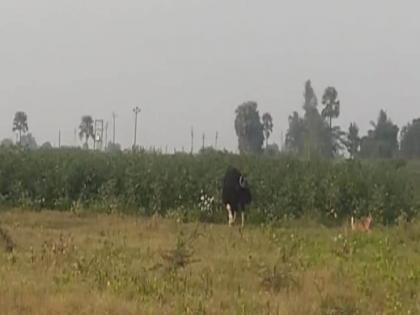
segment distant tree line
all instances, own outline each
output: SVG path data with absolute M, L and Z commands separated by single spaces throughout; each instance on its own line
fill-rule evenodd
M 31 150 L 40 149 L 49 149 L 53 148 L 52 144 L 48 141 L 39 146 L 34 136 L 29 132 L 28 117 L 26 113 L 22 111 L 18 111 L 15 115 L 13 120 L 13 124 L 12 131 L 17 133 L 17 139 L 16 144 L 23 148 Z M 89 141 L 90 139 L 94 140 L 94 121 L 91 115 L 83 115 L 79 127 L 79 137 L 82 142 L 83 140 L 83 148 L 89 149 Z M 121 151 L 121 145 L 118 143 L 109 142 L 106 147 L 106 151 L 111 152 L 117 151 Z M 10 147 L 15 145 L 12 139 L 5 138 L 0 143 L 0 147 Z
M 360 136 L 357 123 L 353 121 L 345 132 L 332 121 L 340 116 L 340 102 L 336 88 L 331 86 L 326 88 L 322 97 L 322 109 L 318 108 L 318 100 L 310 80 L 306 80 L 304 88 L 303 99 L 303 115 L 295 111 L 288 118 L 288 128 L 284 145 L 284 151 L 302 157 L 310 159 L 312 157 L 335 158 L 343 155 L 347 152 L 350 158 L 420 158 L 420 118 L 414 119 L 400 130 L 392 121 L 384 110 L 380 110 L 377 120 L 371 123 L 371 128 L 366 135 Z M 273 130 L 272 116 L 268 113 L 264 114 L 261 121 L 256 102 L 245 102 L 236 108 L 235 129 L 238 139 L 238 148 L 241 153 L 259 153 L 266 152 L 274 154 L 280 150 L 275 143 L 270 147 L 268 139 Z M 265 149 L 262 147 L 265 139 Z
M 384 110 L 380 110 L 376 123 L 371 120 L 371 128 L 366 135 L 360 136 L 357 122 L 351 122 L 346 132 L 334 124 L 334 120 L 340 116 L 340 102 L 336 88 L 331 86 L 326 88 L 321 99 L 322 108 L 319 108 L 318 99 L 309 79 L 304 84 L 302 115 L 295 111 L 288 117 L 288 127 L 284 143 L 280 147 L 275 143 L 268 143 L 274 127 L 272 115 L 267 112 L 260 116 L 257 103 L 253 101 L 247 101 L 237 107 L 235 113 L 234 129 L 238 138 L 238 149 L 241 154 L 264 154 L 275 155 L 282 150 L 300 157 L 309 159 L 313 157 L 334 158 L 342 156 L 347 152 L 350 158 L 420 158 L 420 118 L 416 118 L 400 129 L 388 116 Z M 37 149 L 38 145 L 34 136 L 29 132 L 28 117 L 24 111 L 17 111 L 14 118 L 12 129 L 17 135 L 16 144 L 28 149 Z M 85 115 L 81 117 L 78 136 L 83 143 L 83 148 L 89 149 L 89 139 L 95 141 L 94 121 L 91 115 Z M 119 143 L 110 142 L 104 147 L 107 152 L 122 151 Z M 11 146 L 15 143 L 10 139 L 4 139 L 0 144 L 2 146 Z M 51 142 L 46 142 L 39 147 L 46 149 L 52 148 Z M 202 148 L 201 154 L 215 148 Z

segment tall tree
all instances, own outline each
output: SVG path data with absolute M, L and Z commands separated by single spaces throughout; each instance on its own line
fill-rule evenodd
M 268 140 L 273 130 L 273 122 L 271 114 L 267 112 L 268 113 L 264 113 L 262 117 L 263 129 L 266 145 L 266 150 L 268 147 Z
M 263 126 L 260 120 L 260 116 L 257 107 L 258 107 L 256 102 L 249 101 L 242 104 L 238 106 L 235 112 L 236 113 L 235 124 L 235 130 L 238 137 L 238 145 L 240 153 L 260 153 L 262 150 L 262 146 L 264 141 Z
M 400 150 L 403 157 L 408 158 L 416 158 L 420 157 L 420 118 L 416 118 L 418 119 L 413 119 L 413 121 L 402 128 L 401 133 L 401 139 Z
M 385 111 L 381 110 L 376 123 L 371 122 L 373 129 L 368 131 L 368 135 L 362 138 L 361 142 L 361 146 L 360 153 L 362 157 L 377 158 L 394 158 L 398 151 L 398 134 L 399 130 L 398 126 L 393 123 L 391 119 L 389 119 Z
M 304 94 L 304 104 L 303 102 L 304 115 L 302 119 L 296 111 L 289 118 L 289 128 L 286 135 L 286 147 L 287 149 L 311 159 L 312 155 L 330 158 L 338 155 L 342 147 L 342 139 L 343 133 L 339 127 L 335 127 L 329 128 L 328 124 L 319 112 L 317 107 L 318 105 L 318 101 L 310 80 L 305 81 Z
M 307 80 L 305 83 L 304 92 L 303 97 L 304 95 L 304 101 L 303 108 L 305 111 L 305 113 L 312 110 L 317 108 L 318 102 L 316 95 L 312 86 L 311 80 Z
M 356 123 L 351 123 L 348 130 L 346 137 L 345 145 L 347 150 L 350 155 L 351 158 L 355 158 L 359 151 L 361 140 L 359 136 L 359 129 Z
M 340 113 L 340 101 L 336 98 L 338 98 L 338 94 L 336 89 L 333 87 L 327 87 L 325 91 L 322 99 L 322 103 L 324 106 L 323 110 L 322 110 L 321 114 L 323 118 L 328 118 L 329 120 L 329 125 L 330 131 L 332 128 L 332 119 L 338 117 Z
M 18 131 L 19 135 L 19 144 L 23 143 L 22 142 L 22 133 L 26 133 L 28 130 L 28 122 L 27 115 L 26 113 L 22 111 L 17 111 L 19 112 L 16 112 L 13 123 L 13 132 Z
M 87 149 L 89 147 L 88 142 L 89 138 L 94 138 L 94 132 L 93 119 L 90 115 L 86 115 L 81 118 L 81 122 L 79 126 L 79 136 L 80 140 L 85 139 L 85 141 L 84 145 Z
M 338 126 L 333 126 L 332 129 L 328 129 L 327 136 L 330 147 L 330 157 L 335 157 L 339 155 L 341 150 L 345 149 L 346 140 L 345 138 L 346 132 L 342 131 L 340 127 Z
M 291 114 L 288 119 L 289 125 L 286 135 L 285 144 L 286 150 L 293 152 L 297 154 L 303 154 L 304 150 L 304 146 L 306 130 L 305 123 L 303 118 L 299 117 L 299 115 L 296 111 Z
M 313 155 L 327 157 L 333 157 L 336 153 L 339 147 L 335 138 L 335 136 L 339 134 L 339 130 L 329 130 L 322 116 L 318 110 L 318 101 L 310 80 L 305 82 L 304 97 L 304 102 L 303 109 L 305 110 L 304 119 L 305 128 L 304 147 L 304 152 L 307 158 L 309 158 Z

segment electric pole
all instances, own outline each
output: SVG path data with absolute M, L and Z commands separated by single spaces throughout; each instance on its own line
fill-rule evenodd
M 205 144 L 205 133 L 203 133 L 202 138 L 202 149 L 204 152 Z
M 117 116 L 115 112 L 112 113 L 113 121 L 113 143 L 115 146 L 115 134 L 116 118 Z
M 134 141 L 133 150 L 136 150 L 137 138 L 137 127 L 138 115 L 141 111 L 141 110 L 137 105 L 133 110 L 133 111 L 135 115 L 135 122 L 134 137 Z
M 104 133 L 104 123 L 103 119 L 95 119 L 94 122 L 94 150 L 99 149 L 97 150 L 101 150 L 103 149 Z
M 217 150 L 218 140 L 218 133 L 216 130 L 215 141 L 215 150 Z
M 108 144 L 108 122 L 108 120 L 105 124 L 105 145 L 104 147 L 106 151 Z
M 59 128 L 58 142 L 58 148 L 61 148 L 61 131 Z
M 193 150 L 194 138 L 194 131 L 192 126 L 191 129 L 191 154 L 193 154 Z

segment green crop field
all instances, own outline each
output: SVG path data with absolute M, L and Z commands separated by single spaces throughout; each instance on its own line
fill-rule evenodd
M 131 213 L 148 216 L 157 212 L 163 216 L 174 215 L 187 221 L 223 222 L 226 215 L 221 211 L 220 196 L 222 178 L 228 165 L 236 166 L 248 176 L 254 199 L 248 217 L 252 223 L 267 223 L 286 218 L 311 217 L 321 222 L 340 223 L 346 220 L 352 215 L 360 216 L 372 213 L 378 223 L 393 224 L 400 217 L 413 217 L 419 208 L 416 190 L 420 185 L 415 174 L 420 168 L 402 161 L 356 161 L 302 160 L 287 156 L 273 157 L 241 156 L 222 153 L 205 154 L 193 156 L 185 154 L 172 155 L 150 154 L 132 154 L 128 153 L 110 154 L 77 150 L 50 150 L 22 151 L 18 149 L 0 150 L 0 205 L 4 207 L 18 207 L 27 209 L 72 210 Z

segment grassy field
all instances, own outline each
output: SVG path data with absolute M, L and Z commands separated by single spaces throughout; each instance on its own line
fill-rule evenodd
M 248 226 L 241 232 L 238 227 L 230 228 L 224 225 L 182 223 L 157 217 L 148 219 L 116 215 L 91 215 L 54 212 L 34 212 L 13 210 L 0 213 L 0 223 L 2 230 L 0 244 L 0 314 L 296 314 L 420 314 L 420 223 L 403 224 L 390 228 L 375 227 L 372 234 L 351 232 L 345 227 L 329 229 L 303 221 L 284 222 L 280 227 L 260 226 Z

